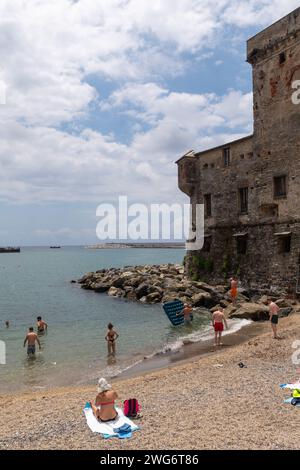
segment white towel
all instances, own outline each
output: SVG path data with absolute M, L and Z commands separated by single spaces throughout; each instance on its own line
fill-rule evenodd
M 296 389 L 300 389 L 300 383 L 297 383 L 293 384 L 283 384 L 279 386 L 283 389 L 288 389 L 292 390 Z
M 120 408 L 116 407 L 116 411 L 118 412 L 118 418 L 113 421 L 106 423 L 101 422 L 97 420 L 93 413 L 92 409 L 89 407 L 85 407 L 84 411 L 87 423 L 92 432 L 101 433 L 105 438 L 114 437 L 130 437 L 130 435 L 121 436 L 113 430 L 119 428 L 125 424 L 131 425 L 131 431 L 135 431 L 139 429 L 139 427 L 133 423 L 130 419 L 125 416 L 123 412 Z

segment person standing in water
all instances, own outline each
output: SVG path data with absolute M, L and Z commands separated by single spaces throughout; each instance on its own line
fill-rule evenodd
M 38 316 L 37 319 L 37 332 L 40 334 L 46 333 L 44 332 L 47 331 L 48 326 L 46 322 L 43 320 L 41 316 Z
M 222 333 L 224 329 L 224 324 L 227 330 L 229 328 L 228 327 L 226 319 L 222 308 L 219 308 L 219 310 L 215 311 L 212 316 L 212 326 L 214 327 L 215 335 L 215 347 L 220 346 L 222 345 L 221 341 Z
M 10 323 L 7 319 L 5 322 L 6 329 L 7 328 L 11 327 L 10 326 Z
M 230 291 L 230 295 L 232 300 L 232 304 L 235 306 L 236 305 L 236 301 L 238 293 L 238 283 L 237 281 L 234 277 L 230 279 L 230 287 L 231 287 Z
M 26 345 L 26 343 L 28 343 L 27 352 L 28 356 L 34 356 L 35 354 L 36 346 L 35 348 L 35 343 L 37 342 L 39 346 L 39 350 L 41 350 L 41 344 L 37 335 L 34 331 L 33 327 L 30 327 L 25 339 L 23 347 L 27 346 Z
M 108 330 L 105 339 L 107 342 L 108 349 L 108 353 L 109 357 L 111 355 L 115 356 L 116 352 L 116 345 L 115 343 L 117 339 L 119 336 L 117 332 L 113 329 L 113 325 L 110 323 L 108 325 Z
M 269 317 L 273 334 L 273 339 L 280 339 L 277 335 L 278 315 L 278 313 L 280 309 L 275 302 L 273 302 L 271 298 L 268 299 L 269 309 Z
M 182 316 L 183 314 L 184 319 L 184 323 L 187 325 L 191 323 L 192 319 L 191 313 L 192 315 L 193 308 L 186 303 L 185 305 L 184 303 L 184 309 L 180 312 L 175 315 L 178 316 Z

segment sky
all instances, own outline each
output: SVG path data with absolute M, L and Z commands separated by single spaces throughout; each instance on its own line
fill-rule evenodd
M 97 206 L 106 202 L 118 206 L 119 196 L 127 196 L 129 203 L 152 204 L 188 203 L 188 198 L 178 190 L 176 160 L 190 149 L 200 151 L 252 133 L 252 90 L 251 67 L 246 61 L 246 40 L 300 5 L 299 0 L 167 0 L 6 0 L 0 1 L 0 246 L 13 245 L 85 244 L 96 243 Z

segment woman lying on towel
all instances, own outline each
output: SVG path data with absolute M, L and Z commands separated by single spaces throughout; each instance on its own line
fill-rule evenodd
M 99 421 L 103 422 L 107 422 L 115 420 L 119 416 L 115 408 L 115 401 L 118 397 L 117 393 L 112 389 L 111 385 L 107 382 L 105 378 L 100 378 L 98 384 L 98 394 L 95 401 L 95 406 L 90 402 L 93 412 L 95 416 Z

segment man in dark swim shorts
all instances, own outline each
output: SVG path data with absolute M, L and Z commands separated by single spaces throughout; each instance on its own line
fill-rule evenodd
M 273 335 L 273 339 L 280 339 L 277 335 L 278 315 L 278 313 L 280 309 L 275 302 L 273 302 L 269 297 L 268 301 L 269 305 L 269 316 L 271 324 Z
M 37 342 L 39 346 L 40 351 L 41 349 L 41 344 L 37 335 L 34 331 L 33 327 L 31 327 L 30 326 L 29 331 L 24 341 L 24 348 L 26 345 L 26 343 L 28 343 L 27 352 L 28 356 L 32 356 L 35 355 L 35 349 L 36 351 L 35 344 Z

